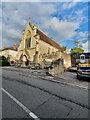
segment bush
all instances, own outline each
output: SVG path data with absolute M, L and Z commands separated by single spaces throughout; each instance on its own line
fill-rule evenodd
M 0 60 L 0 66 L 10 66 L 10 63 L 6 60 Z
M 5 56 L 1 56 L 2 60 L 7 60 Z

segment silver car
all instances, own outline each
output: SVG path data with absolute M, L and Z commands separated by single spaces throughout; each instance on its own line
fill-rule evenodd
M 90 66 L 82 66 L 78 68 L 77 73 L 77 79 L 84 78 L 89 78 L 90 80 Z

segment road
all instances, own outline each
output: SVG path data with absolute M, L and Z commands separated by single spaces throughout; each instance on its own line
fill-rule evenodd
M 88 96 L 89 88 L 82 85 L 80 88 L 78 83 L 78 85 L 70 83 L 72 84 L 66 84 L 69 82 L 65 82 L 65 80 L 61 78 L 47 76 L 45 73 L 41 71 L 37 72 L 33 70 L 23 69 L 3 68 L 2 75 L 2 86 L 1 91 L 2 89 L 2 117 L 5 118 L 32 118 L 36 119 L 49 118 L 65 118 L 65 120 L 68 118 L 89 118 L 88 113 L 90 109 L 89 105 L 88 104 Z

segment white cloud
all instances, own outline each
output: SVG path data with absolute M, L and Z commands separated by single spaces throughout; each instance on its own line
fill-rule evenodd
M 79 3 L 77 2 L 66 2 L 68 3 L 64 3 L 62 7 L 64 9 L 70 9 L 74 7 Z
M 47 18 L 49 19 L 50 15 L 54 12 L 54 5 L 50 4 L 48 6 L 45 2 L 45 4 L 39 3 L 28 3 L 30 4 L 24 3 L 3 3 L 3 19 L 2 17 L 3 22 L 2 31 L 3 29 L 2 33 L 3 31 L 3 43 L 8 43 L 4 41 L 9 40 L 9 44 L 12 41 L 14 41 L 18 43 L 18 41 L 21 35 L 22 30 L 23 28 L 24 30 L 26 26 L 28 21 L 28 18 L 30 15 L 31 21 L 34 21 L 32 22 L 37 24 L 35 25 L 42 26 L 44 19 Z M 20 31 L 21 31 L 21 32 L 17 32 Z
M 84 51 L 85 52 L 90 52 L 89 45 L 88 46 L 89 42 L 88 41 L 84 43 L 82 43 L 82 48 Z
M 41 2 L 41 0 L 1 0 L 4 2 Z
M 9 28 L 8 26 L 6 27 L 3 23 L 3 28 L 5 29 L 2 29 L 3 35 L 2 33 L 3 37 L 5 37 L 11 40 L 20 38 L 21 36 L 21 35 L 18 31 L 18 30 L 13 29 L 15 28 Z M 4 33 L 5 33 L 5 34 L 4 35 Z
M 78 15 L 82 15 L 83 11 L 84 10 L 77 10 L 76 13 Z
M 48 36 L 53 38 L 53 39 L 58 41 L 60 40 L 69 39 L 73 37 L 77 34 L 75 30 L 79 28 L 80 21 L 79 20 L 75 21 L 62 20 L 58 20 L 60 19 L 51 15 L 57 12 L 57 4 L 51 3 L 25 3 L 12 3 L 6 2 L 8 3 L 3 3 L 3 36 L 4 40 L 14 41 L 18 43 L 19 39 L 20 38 L 22 29 L 26 29 L 25 28 L 27 24 L 28 17 L 30 17 L 32 23 L 35 24 L 36 24 L 37 27 L 43 31 L 48 34 Z M 68 7 L 67 5 L 69 4 L 67 2 L 66 4 L 63 8 L 67 7 L 66 8 L 69 9 L 76 6 L 77 3 L 70 3 Z M 73 12 L 71 16 L 70 18 L 72 18 Z M 78 17 L 77 15 L 75 19 L 77 19 Z M 81 35 L 84 33 L 78 33 Z M 63 10 L 62 9 L 58 11 L 58 12 Z M 80 13 L 80 11 L 76 12 L 79 13 Z M 68 17 L 71 13 L 68 15 L 67 15 Z M 65 3 L 63 3 L 64 5 L 65 5 Z M 80 20 L 81 18 L 81 17 L 79 18 Z M 58 4 L 60 4 L 59 2 Z M 61 5 L 62 6 L 62 2 Z
M 84 38 L 88 38 L 88 33 L 82 32 L 78 32 L 79 36 Z
M 89 2 L 89 0 L 1 0 L 4 2 Z
M 53 35 L 55 35 L 56 36 L 52 36 L 58 40 L 66 39 L 70 39 L 71 38 L 76 34 L 75 29 L 79 28 L 79 24 L 78 23 L 70 22 L 69 22 L 66 20 L 63 21 L 62 19 L 61 22 L 58 18 L 55 17 L 51 18 L 49 21 L 48 19 L 48 23 L 47 21 L 44 27 L 45 28 L 46 27 L 48 29 L 52 28 L 51 29 L 53 33 L 57 33 Z

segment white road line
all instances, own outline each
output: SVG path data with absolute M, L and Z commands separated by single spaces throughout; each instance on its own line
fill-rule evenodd
M 23 109 L 26 113 L 34 119 L 37 120 L 35 119 L 40 120 L 40 119 L 32 112 L 25 106 L 19 101 L 8 92 L 4 89 L 2 87 L 1 90 L 5 93 L 15 102 Z
M 38 119 L 38 118 L 34 113 L 30 112 L 29 115 L 33 118 Z

